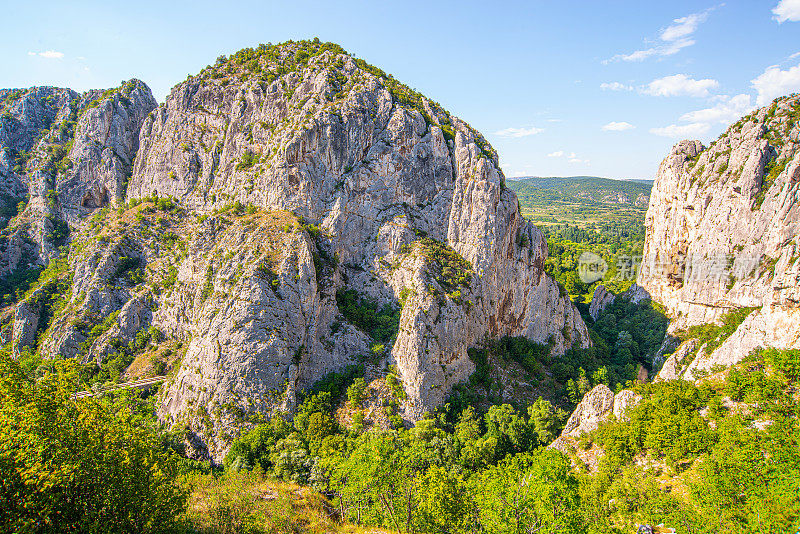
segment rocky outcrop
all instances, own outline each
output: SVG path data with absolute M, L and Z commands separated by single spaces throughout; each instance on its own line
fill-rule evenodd
M 708 148 L 697 141 L 684 141 L 676 145 L 660 166 L 652 192 L 646 222 L 647 233 L 643 261 L 637 283 L 656 301 L 664 305 L 673 320 L 668 333 L 675 334 L 692 326 L 707 323 L 723 323 L 726 313 L 743 308 L 756 308 L 729 338 L 710 354 L 695 358 L 678 375 L 691 379 L 694 369 L 710 370 L 713 365 L 727 365 L 737 362 L 758 346 L 800 347 L 800 158 L 798 147 L 800 140 L 800 96 L 778 98 L 771 106 L 757 110 L 734 124 Z M 671 363 L 662 370 L 662 378 L 671 377 L 677 372 Z
M 614 393 L 606 386 L 602 384 L 595 387 L 587 393 L 570 416 L 562 432 L 562 436 L 574 437 L 578 437 L 582 434 L 596 429 L 600 422 L 606 418 L 608 414 L 613 413 L 614 399 Z
M 597 428 L 601 422 L 605 420 L 612 414 L 619 419 L 623 419 L 626 410 L 638 403 L 641 397 L 630 390 L 623 390 L 615 395 L 611 389 L 601 383 L 587 393 L 571 415 L 562 431 L 562 436 L 576 438 Z
M 25 211 L 12 219 L 0 242 L 4 273 L 49 260 L 60 243 L 69 243 L 69 258 L 55 277 L 61 285 L 50 301 L 53 312 L 37 326 L 20 318 L 17 338 L 23 347 L 37 330 L 36 349 L 49 357 L 75 357 L 87 364 L 152 359 L 167 350 L 178 369 L 162 390 L 159 417 L 183 426 L 196 455 L 220 461 L 233 438 L 250 415 L 292 411 L 300 393 L 331 372 L 366 360 L 377 373 L 394 363 L 407 394 L 402 416 L 413 421 L 442 402 L 456 383 L 466 380 L 475 368 L 466 350 L 500 336 L 523 336 L 549 347 L 555 358 L 572 346 L 588 347 L 591 341 L 579 313 L 543 268 L 548 248 L 541 232 L 522 218 L 515 195 L 507 189 L 493 149 L 478 132 L 434 103 L 333 44 L 304 42 L 242 50 L 178 85 L 158 108 L 145 85 L 134 80 L 110 91 L 79 94 L 67 90 L 47 111 L 49 130 L 28 135 L 19 120 L 4 131 L 7 138 L 29 151 L 24 159 L 14 158 L 8 189 L 29 195 Z M 373 306 L 390 325 L 399 316 L 397 331 L 378 333 L 353 314 L 352 306 Z M 339 303 L 352 290 L 359 295 L 354 304 Z M 171 345 L 154 348 L 164 334 Z
M 145 118 L 157 104 L 149 89 L 142 81 L 132 80 L 117 88 L 105 91 L 95 90 L 80 94 L 68 89 L 41 87 L 24 90 L 0 91 L 2 118 L 0 122 L 0 201 L 5 207 L 2 212 L 15 213 L 18 202 L 23 201 L 24 211 L 11 221 L 0 237 L 0 274 L 7 274 L 35 263 L 44 265 L 57 254 L 57 248 L 66 242 L 70 224 L 74 226 L 85 216 L 93 211 L 123 198 L 127 181 L 131 174 L 133 160 L 138 148 L 139 130 Z
M 615 295 L 612 293 L 607 291 L 605 287 L 600 283 L 594 290 L 589 309 L 589 314 L 595 322 L 604 309 L 615 302 Z
M 565 425 L 560 436 L 548 446 L 567 453 L 575 450 L 576 440 L 584 434 L 594 431 L 604 421 L 608 420 L 612 415 L 619 420 L 626 420 L 626 411 L 638 404 L 642 397 L 631 390 L 623 390 L 615 395 L 612 390 L 603 384 L 599 384 L 586 394 L 570 416 Z
M 34 342 L 39 324 L 40 307 L 34 298 L 22 302 L 16 306 L 14 313 L 12 337 L 12 350 L 15 357 L 19 355 L 20 351 Z
M 140 80 L 130 80 L 118 88 L 107 91 L 90 91 L 82 95 L 78 108 L 83 110 L 79 115 L 71 148 L 67 156 L 72 163 L 69 169 L 57 179 L 56 190 L 60 209 L 65 219 L 73 223 L 94 210 L 124 199 L 127 183 L 132 173 L 134 159 L 138 149 L 140 129 L 149 113 L 156 107 L 157 103 L 148 87 Z

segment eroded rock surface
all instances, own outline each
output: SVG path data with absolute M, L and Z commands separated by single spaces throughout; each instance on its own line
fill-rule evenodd
M 614 303 L 615 299 L 615 295 L 607 290 L 601 283 L 595 288 L 589 308 L 589 314 L 595 322 L 599 316 L 605 309 L 605 308 Z
M 631 390 L 623 390 L 615 395 L 612 390 L 603 384 L 599 384 L 586 394 L 570 416 L 559 437 L 548 446 L 567 453 L 575 450 L 578 438 L 585 434 L 597 429 L 599 425 L 613 415 L 619 420 L 625 420 L 627 411 L 638 403 L 642 397 Z
M 695 358 L 684 368 L 665 365 L 661 378 L 677 376 L 692 378 L 694 369 L 709 370 L 715 365 L 729 365 L 737 362 L 759 346 L 786 348 L 800 347 L 800 193 L 800 127 L 796 119 L 800 110 L 800 96 L 778 98 L 772 105 L 755 111 L 734 124 L 708 148 L 697 141 L 684 141 L 676 145 L 660 166 L 652 192 L 646 221 L 647 233 L 642 267 L 637 282 L 656 301 L 664 305 L 673 320 L 668 333 L 674 334 L 689 327 L 706 323 L 721 324 L 728 312 L 755 307 L 732 336 L 710 354 Z
M 144 119 L 156 105 L 150 89 L 140 80 L 130 80 L 117 88 L 78 93 L 69 89 L 46 87 L 0 91 L 0 200 L 4 213 L 16 213 L 18 203 L 23 209 L 0 234 L 0 275 L 8 275 L 36 264 L 45 265 L 58 254 L 58 248 L 68 242 L 69 229 L 94 210 L 122 200 L 138 147 L 139 132 Z M 4 218 L 2 226 L 10 222 Z

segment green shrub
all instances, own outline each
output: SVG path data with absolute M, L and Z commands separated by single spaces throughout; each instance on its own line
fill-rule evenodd
M 367 396 L 367 385 L 365 381 L 362 377 L 357 377 L 352 384 L 347 390 L 348 401 L 352 409 L 360 408 Z
M 0 357 L 0 454 L 0 475 L 3 481 L 4 504 L 0 513 L 0 520 L 9 532 L 167 532 L 179 530 L 178 516 L 185 510 L 187 495 L 179 482 L 179 463 L 177 455 L 162 448 L 159 435 L 141 424 L 140 415 L 129 407 L 123 397 L 118 403 L 92 398 L 75 401 L 70 398 L 74 390 L 77 368 L 71 361 L 55 362 L 55 372 L 44 374 L 36 383 L 22 373 L 17 362 L 4 352 Z
M 337 289 L 336 299 L 339 310 L 349 322 L 363 331 L 378 342 L 389 342 L 395 338 L 399 329 L 400 310 L 386 304 L 379 308 L 376 302 L 362 296 L 354 289 Z

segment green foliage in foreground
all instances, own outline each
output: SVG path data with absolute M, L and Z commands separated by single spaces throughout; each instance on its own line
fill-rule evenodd
M 629 533 L 640 523 L 662 524 L 696 534 L 795 532 L 800 525 L 800 431 L 797 395 L 800 373 L 800 352 L 769 349 L 730 370 L 727 377 L 698 385 L 677 381 L 636 386 L 644 400 L 628 411 L 626 421 L 611 420 L 587 438 L 606 451 L 595 474 L 573 469 L 567 456 L 541 446 L 553 439 L 558 418 L 549 402 L 539 399 L 522 414 L 509 405 L 492 406 L 483 417 L 467 407 L 455 423 L 443 417 L 425 418 L 412 429 L 362 431 L 337 425 L 329 390 L 307 396 L 292 423 L 278 416 L 237 438 L 226 459 L 227 474 L 218 479 L 206 472 L 189 475 L 172 449 L 175 436 L 159 434 L 150 415 L 152 407 L 132 397 L 69 400 L 78 378 L 71 362 L 56 362 L 54 371 L 33 382 L 7 354 L 0 357 L 0 486 L 4 500 L 0 520 L 4 530 L 27 532 L 150 532 L 181 531 L 222 532 L 340 531 L 343 527 L 323 516 L 323 509 L 336 510 L 342 519 L 361 526 L 422 533 Z M 331 498 L 330 508 L 311 493 L 300 500 L 291 496 L 299 490 L 266 481 L 262 474 L 311 486 Z M 187 487 L 195 491 L 187 511 Z M 296 514 L 309 514 L 304 523 Z
M 350 522 L 406 532 L 494 533 L 551 532 L 622 533 L 635 531 L 637 523 L 666 524 L 682 532 L 705 533 L 796 532 L 800 506 L 796 499 L 800 487 L 800 432 L 796 394 L 800 372 L 800 351 L 779 351 L 770 349 L 730 371 L 726 379 L 697 386 L 682 380 L 636 386 L 643 400 L 628 412 L 626 421 L 611 420 L 587 438 L 605 450 L 597 473 L 581 473 L 570 468 L 570 461 L 559 452 L 540 448 L 555 437 L 553 407 L 541 399 L 529 407 L 527 418 L 508 405 L 494 406 L 481 418 L 468 407 L 453 424 L 443 417 L 424 419 L 410 430 L 368 431 L 323 426 L 323 432 L 276 418 L 239 438 L 225 463 L 257 466 L 280 478 L 307 484 L 327 494 Z M 326 398 L 310 400 L 300 411 L 328 422 Z M 744 405 L 724 405 L 725 396 Z
M 607 518 L 636 516 L 653 523 L 665 522 L 688 532 L 796 532 L 800 526 L 800 431 L 797 394 L 800 351 L 781 351 L 770 349 L 755 355 L 742 364 L 731 369 L 724 380 L 710 380 L 698 386 L 681 380 L 642 385 L 638 389 L 645 399 L 627 413 L 628 421 L 611 421 L 595 432 L 593 438 L 606 452 L 600 472 L 595 477 L 592 490 L 599 507 L 598 516 Z M 666 475 L 680 491 L 666 492 L 659 490 Z M 636 468 L 633 458 L 645 458 L 652 462 L 650 468 Z
M 116 402 L 89 398 L 77 401 L 70 399 L 77 383 L 77 369 L 71 361 L 55 362 L 56 372 L 46 374 L 37 380 L 32 380 L 6 352 L 0 354 L 0 492 L 3 496 L 0 508 L 0 524 L 3 531 L 26 532 L 168 532 L 179 528 L 175 513 L 184 509 L 187 495 L 178 484 L 179 457 L 163 448 L 159 433 L 144 422 L 148 418 L 137 405 L 124 397 Z

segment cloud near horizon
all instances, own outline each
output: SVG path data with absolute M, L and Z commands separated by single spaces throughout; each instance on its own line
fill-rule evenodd
M 751 96 L 746 94 L 740 94 L 732 97 L 722 96 L 716 98 L 720 101 L 715 106 L 686 113 L 681 116 L 680 120 L 689 122 L 700 123 L 712 123 L 729 124 L 736 121 L 742 116 L 753 110 L 751 102 Z
M 561 150 L 560 150 L 546 154 L 548 158 L 564 158 L 568 161 L 566 162 L 575 164 L 580 163 L 589 164 L 589 160 L 580 159 L 575 152 L 568 152 Z
M 714 124 L 729 125 L 754 109 L 751 96 L 746 94 L 740 94 L 732 97 L 725 95 L 721 95 L 714 98 L 717 102 L 714 106 L 685 113 L 679 118 L 688 124 L 673 124 L 663 127 L 653 128 L 649 130 L 652 134 L 664 137 L 675 138 L 696 138 L 709 132 Z

